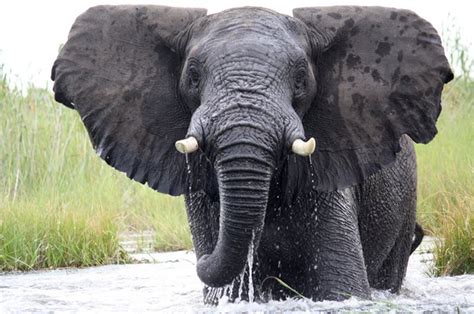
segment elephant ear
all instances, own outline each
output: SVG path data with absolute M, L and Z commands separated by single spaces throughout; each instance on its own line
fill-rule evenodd
M 160 6 L 103 6 L 93 7 L 78 17 L 71 29 L 68 40 L 62 49 L 52 69 L 52 79 L 54 83 L 55 100 L 78 111 L 87 129 L 94 147 L 99 155 L 110 165 L 121 171 L 126 172 L 127 176 L 139 182 L 144 183 L 161 192 L 177 196 L 185 191 L 186 169 L 184 158 L 174 149 L 174 142 L 185 137 L 190 120 L 191 114 L 180 102 L 177 96 L 177 89 L 181 66 L 180 58 L 173 47 L 183 33 L 187 36 L 186 29 L 195 19 L 207 15 L 204 9 L 185 9 Z
M 428 143 L 437 133 L 435 123 L 441 111 L 440 101 L 443 85 L 450 81 L 453 77 L 437 32 L 429 23 L 410 11 L 376 7 L 359 7 L 337 6 L 336 7 L 302 8 L 293 11 L 295 17 L 301 20 L 307 27 L 313 51 L 312 55 L 319 90 L 310 108 L 302 120 L 307 137 L 315 136 L 317 147 L 312 159 L 316 177 L 316 189 L 327 191 L 339 189 L 362 182 L 367 177 L 393 162 L 400 149 L 399 139 L 405 133 L 418 143 Z

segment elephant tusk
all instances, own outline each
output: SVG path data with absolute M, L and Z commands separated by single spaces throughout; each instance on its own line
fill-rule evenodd
M 184 154 L 191 153 L 197 150 L 199 146 L 197 141 L 196 138 L 191 136 L 185 139 L 181 140 L 175 142 L 175 146 L 176 148 L 179 152 Z
M 314 151 L 316 146 L 316 142 L 314 138 L 312 136 L 308 141 L 304 141 L 300 139 L 297 139 L 293 142 L 292 147 L 292 151 L 296 154 L 302 156 L 307 156 L 311 155 Z

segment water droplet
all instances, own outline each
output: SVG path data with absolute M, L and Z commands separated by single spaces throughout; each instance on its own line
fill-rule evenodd
M 188 155 L 186 152 L 185 154 L 186 167 L 187 171 L 188 179 L 189 186 L 188 184 L 189 202 L 189 206 L 192 210 L 193 205 L 193 201 L 192 186 L 192 182 L 191 169 Z

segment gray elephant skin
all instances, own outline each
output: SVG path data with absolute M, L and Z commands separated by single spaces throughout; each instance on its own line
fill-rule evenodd
M 371 288 L 399 291 L 406 272 L 409 255 L 420 239 L 421 228 L 416 225 L 416 162 L 413 142 L 426 143 L 435 137 L 442 89 L 453 77 L 437 32 L 429 23 L 411 11 L 378 7 L 312 7 L 295 9 L 290 17 L 267 9 L 250 7 L 232 9 L 208 16 L 205 9 L 178 8 L 159 6 L 97 6 L 78 16 L 52 70 L 55 99 L 79 113 L 96 151 L 108 164 L 160 192 L 172 195 L 184 195 L 190 228 L 197 258 L 197 274 L 204 284 L 204 302 L 213 303 L 225 293 L 230 299 L 281 300 L 295 295 L 279 279 L 306 297 L 316 300 L 339 300 L 354 296 L 369 299 Z

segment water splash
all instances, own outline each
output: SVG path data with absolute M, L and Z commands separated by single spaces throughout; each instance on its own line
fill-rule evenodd
M 312 159 L 312 155 L 309 155 L 309 169 L 311 180 L 311 184 L 312 190 L 316 190 L 315 173 L 314 165 L 313 164 Z
M 326 301 L 320 302 L 298 299 L 290 299 L 283 301 L 270 301 L 266 303 L 226 302 L 219 303 L 217 307 L 203 304 L 202 284 L 196 275 L 195 266 L 190 260 L 194 260 L 193 253 L 183 251 L 153 254 L 153 258 L 160 262 L 122 265 L 111 265 L 87 268 L 73 268 L 17 273 L 4 273 L 0 276 L 1 284 L 0 313 L 35 312 L 75 312 L 78 308 L 88 312 L 126 312 L 203 313 L 286 313 L 290 312 L 311 313 L 363 312 L 378 313 L 384 312 L 393 313 L 450 313 L 454 312 L 474 313 L 474 275 L 466 275 L 450 277 L 430 277 L 426 274 L 432 263 L 433 239 L 425 237 L 421 247 L 410 256 L 406 279 L 399 294 L 393 294 L 387 291 L 372 290 L 372 300 L 362 300 L 353 298 L 343 301 Z M 102 281 L 96 281 L 99 276 Z
M 205 298 L 204 302 L 208 304 L 218 304 L 220 305 L 228 303 L 230 294 L 233 289 L 234 280 L 231 283 L 225 286 L 221 287 L 207 287 L 208 291 L 206 295 L 205 294 Z
M 248 302 L 253 304 L 254 300 L 254 294 L 255 292 L 253 282 L 253 265 L 254 259 L 255 243 L 255 232 L 252 232 L 252 238 L 249 246 L 247 258 L 247 262 L 244 267 L 243 271 L 241 273 L 238 278 L 239 280 L 239 287 L 236 301 L 239 302 L 243 300 L 245 295 L 244 296 L 244 291 L 245 279 L 247 279 L 247 288 L 248 286 L 247 292 Z M 233 286 L 236 280 L 235 279 L 232 283 Z
M 253 303 L 254 301 L 254 295 L 253 274 L 253 268 L 254 254 L 255 242 L 254 244 L 255 238 L 255 233 L 253 230 L 252 235 L 252 239 L 249 246 L 248 257 L 247 256 L 248 272 L 249 273 L 248 280 L 248 295 L 249 303 Z
M 192 209 L 194 201 L 193 195 L 192 192 L 192 184 L 193 180 L 192 179 L 192 175 L 190 163 L 188 153 L 185 153 L 186 170 L 188 179 L 188 187 L 189 207 Z
M 229 303 L 229 296 L 230 296 L 233 289 L 234 283 L 234 281 L 231 282 L 231 283 L 223 287 L 216 289 L 219 289 L 219 295 L 218 293 L 219 298 L 217 302 L 219 306 L 222 306 Z
M 188 153 L 185 153 L 186 171 L 187 171 L 188 179 L 189 186 L 188 187 L 189 194 L 191 195 L 192 186 L 191 173 L 192 175 L 191 170 L 189 159 Z
M 247 268 L 247 264 L 246 264 L 241 274 L 240 275 L 240 281 L 238 293 L 237 299 L 238 301 L 242 300 L 243 295 L 243 291 L 245 275 Z

